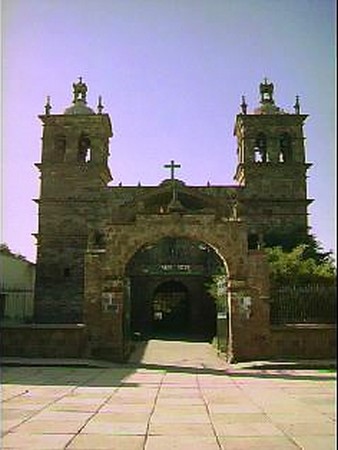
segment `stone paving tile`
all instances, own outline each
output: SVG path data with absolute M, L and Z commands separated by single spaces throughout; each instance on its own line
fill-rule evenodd
M 193 436 L 149 436 L 149 437 L 146 443 L 145 450 L 186 450 L 190 449 L 203 450 L 220 450 L 215 437 Z
M 74 403 L 55 403 L 51 405 L 50 404 L 49 409 L 50 411 L 63 412 L 76 412 L 89 413 L 93 413 L 97 411 L 98 407 L 97 405 L 86 404 Z
M 247 403 L 249 404 L 242 403 L 244 404 L 225 404 L 219 403 L 221 404 L 215 403 L 217 404 L 210 404 L 208 405 L 210 410 L 212 414 L 221 413 L 229 413 L 233 414 L 238 413 L 261 413 L 262 409 L 257 406 L 253 404 Z
M 282 431 L 273 424 L 268 422 L 264 423 L 230 423 L 214 422 L 214 426 L 217 434 L 217 436 L 243 436 L 252 436 L 250 437 L 259 436 L 281 436 L 283 435 Z
M 100 413 L 125 413 L 132 412 L 136 413 L 137 412 L 141 413 L 146 414 L 151 412 L 153 408 L 153 403 L 141 404 L 134 404 L 132 403 L 124 404 L 121 402 L 114 403 L 110 402 L 108 403 L 107 403 L 100 409 Z
M 144 371 L 137 371 L 134 373 L 129 375 L 123 379 L 122 384 L 123 385 L 127 385 L 133 383 L 137 384 L 138 385 L 150 385 L 154 384 L 154 385 L 158 384 L 161 380 L 165 372 L 163 371 L 162 371 L 158 373 L 149 373 L 149 371 L 142 370 Z
M 147 417 L 144 417 L 143 422 L 116 422 L 118 421 L 111 422 L 107 422 L 99 417 L 91 421 L 83 428 L 82 432 L 86 434 L 100 434 L 123 435 L 145 435 L 147 431 Z
M 328 418 L 324 415 L 317 412 L 312 410 L 303 411 L 300 415 L 294 412 L 287 413 L 289 414 L 284 414 L 280 412 L 274 412 L 272 413 L 268 412 L 266 417 L 274 423 L 279 424 L 293 424 L 304 423 L 311 424 L 324 423 L 328 423 Z
M 206 409 L 205 405 L 201 403 L 200 405 L 195 405 L 187 404 L 189 405 L 171 404 L 166 404 L 162 405 L 157 402 L 156 405 L 155 414 L 157 413 L 161 413 L 165 414 L 165 413 L 174 415 L 175 414 L 204 414 L 206 413 Z
M 81 428 L 85 423 L 81 420 L 64 421 L 40 420 L 34 418 L 20 425 L 20 433 L 29 434 L 76 434 Z
M 172 423 L 174 424 L 178 422 L 178 420 L 180 424 L 188 423 L 195 424 L 210 424 L 210 419 L 207 413 L 198 414 L 194 413 L 189 414 L 185 414 L 177 410 L 175 413 L 163 412 L 155 412 L 151 419 L 151 424 L 168 424 Z
M 27 389 L 22 387 L 23 386 L 18 387 L 13 385 L 4 385 L 2 388 L 1 395 L 2 401 L 6 401 L 11 399 L 22 395 L 26 393 L 27 391 Z
M 82 433 L 76 437 L 67 448 L 67 450 L 135 450 L 143 450 L 144 436 L 119 436 L 103 434 L 88 434 Z M 160 450 L 160 448 L 156 449 Z
M 223 450 L 296 450 L 300 450 L 300 448 L 296 443 L 284 436 L 272 437 L 254 437 L 220 437 L 220 442 Z M 319 447 L 315 450 L 327 450 L 327 447 Z M 308 450 L 308 447 L 301 447 L 302 448 Z
M 38 400 L 23 400 L 16 398 L 18 399 L 11 400 L 7 402 L 6 402 L 5 406 L 6 410 L 19 410 L 35 412 L 35 413 L 39 411 L 45 407 L 47 403 L 51 403 L 47 401 L 42 399 Z
M 136 395 L 134 399 L 132 396 L 126 396 L 118 395 L 120 396 L 116 396 L 106 403 L 105 406 L 112 405 L 134 405 L 147 406 L 147 404 L 150 408 L 153 404 L 154 400 L 150 398 L 144 397 L 137 398 L 137 396 Z
M 22 422 L 22 420 L 16 419 L 3 419 L 1 422 L 1 436 L 13 430 L 19 426 Z
M 322 413 L 332 418 L 335 418 L 336 416 L 336 405 L 333 403 L 325 405 L 311 405 L 311 409 L 312 408 L 317 411 L 317 412 Z
M 93 417 L 89 423 L 104 422 L 112 423 L 114 422 L 118 423 L 123 422 L 128 423 L 126 422 L 133 423 L 142 423 L 147 421 L 147 418 L 150 414 L 150 410 L 148 415 L 143 412 L 136 412 L 132 410 L 125 412 L 117 411 L 114 413 L 108 412 L 104 412 L 103 413 L 101 409 L 100 412 Z
M 227 394 L 219 393 L 219 395 L 218 396 L 216 392 L 215 394 L 208 394 L 204 395 L 204 397 L 208 404 L 212 404 L 214 405 L 218 404 L 231 405 L 237 405 L 248 404 L 248 397 L 242 396 L 244 395 L 236 396 L 237 395 L 229 396 L 225 395 Z M 253 401 L 249 403 L 253 404 Z
M 198 397 L 192 398 L 186 397 L 182 398 L 176 397 L 168 397 L 162 398 L 160 397 L 157 402 L 157 405 L 160 407 L 166 405 L 166 406 L 173 405 L 175 406 L 180 405 L 204 405 L 204 402 L 202 398 Z
M 214 434 L 211 424 L 189 423 L 181 423 L 177 417 L 177 423 L 150 423 L 149 432 L 150 435 L 164 435 L 169 437 L 176 436 L 207 436 L 211 437 L 215 435 Z
M 72 392 L 76 395 L 80 395 L 95 396 L 109 397 L 110 396 L 119 389 L 119 386 L 108 386 L 104 387 L 100 386 L 94 386 L 86 385 L 84 386 L 79 386 L 75 388 Z
M 294 439 L 301 449 L 310 450 L 336 450 L 337 446 L 336 437 L 328 436 L 294 436 Z
M 62 434 L 27 434 L 19 432 L 11 433 L 4 436 L 2 442 L 2 449 L 14 450 L 18 449 L 43 450 L 63 450 L 72 437 L 72 435 Z
M 57 422 L 76 421 L 85 423 L 92 415 L 92 412 L 68 411 L 59 411 L 51 410 L 47 408 L 40 412 L 34 416 L 35 419 L 41 421 L 53 421 Z
M 313 423 L 287 423 L 289 424 L 281 423 L 279 425 L 280 429 L 285 433 L 291 436 L 316 436 L 320 435 L 324 436 L 335 435 L 336 429 L 334 422 L 317 422 L 315 427 Z
M 55 404 L 68 404 L 89 405 L 98 407 L 100 405 L 106 400 L 106 397 L 86 396 L 82 395 L 73 395 L 64 397 L 56 402 Z
M 35 414 L 30 411 L 18 409 L 9 409 L 4 405 L 3 404 L 2 415 L 2 419 L 5 420 L 22 420 L 26 419 L 30 417 Z
M 266 414 L 260 413 L 215 413 L 211 415 L 212 422 L 215 424 L 243 424 L 248 423 L 250 424 L 266 422 L 271 422 Z

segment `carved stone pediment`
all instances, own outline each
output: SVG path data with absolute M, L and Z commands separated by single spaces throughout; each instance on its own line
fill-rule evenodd
M 164 214 L 178 211 L 183 213 L 196 214 L 210 213 L 219 216 L 231 217 L 232 211 L 232 206 L 231 202 L 224 202 L 224 198 L 221 200 L 207 195 L 198 191 L 192 187 L 188 187 L 180 181 L 174 180 L 175 186 L 170 182 L 162 183 L 159 187 L 145 193 L 136 194 L 133 200 L 125 204 L 122 208 L 132 209 L 135 213 Z

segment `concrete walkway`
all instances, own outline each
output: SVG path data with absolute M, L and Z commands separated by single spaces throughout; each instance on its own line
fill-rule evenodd
M 35 359 L 36 366 L 28 365 L 29 361 L 20 360 L 24 365 L 2 367 L 2 413 L 3 449 L 57 450 L 62 449 L 159 450 L 192 449 L 201 450 L 280 449 L 335 450 L 335 371 L 320 368 L 304 369 L 260 363 L 229 366 L 218 358 L 212 347 L 206 343 L 153 340 L 145 346 L 140 344 L 129 364 L 117 365 L 106 363 L 89 368 L 91 363 L 78 361 L 54 361 L 53 365 Z

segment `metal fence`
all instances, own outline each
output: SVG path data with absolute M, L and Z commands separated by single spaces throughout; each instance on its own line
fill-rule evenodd
M 291 323 L 336 323 L 336 316 L 337 294 L 336 285 L 307 285 L 303 286 L 286 286 L 272 289 L 271 294 L 270 319 L 270 323 L 275 325 Z
M 33 289 L 12 287 L 0 286 L 0 317 L 2 321 L 12 321 L 21 323 L 26 322 L 31 320 L 33 315 L 33 303 L 34 293 Z

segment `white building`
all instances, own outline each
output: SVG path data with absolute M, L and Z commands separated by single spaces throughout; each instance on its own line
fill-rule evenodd
M 0 308 L 1 320 L 4 322 L 13 322 L 20 323 L 32 321 L 33 313 L 34 286 L 35 278 L 35 264 L 29 261 L 22 256 L 12 253 L 6 244 L 0 244 Z

